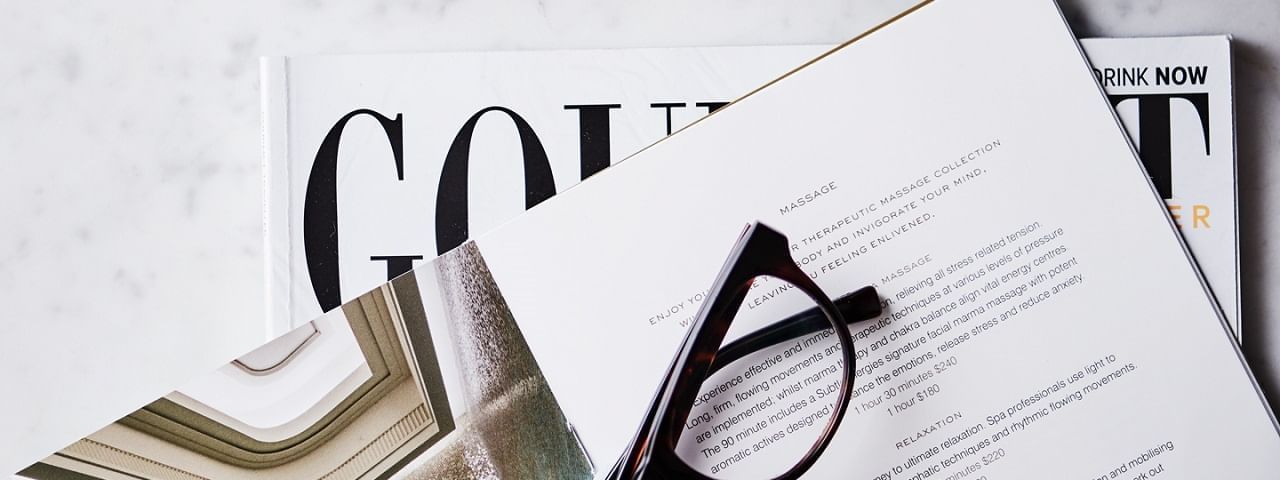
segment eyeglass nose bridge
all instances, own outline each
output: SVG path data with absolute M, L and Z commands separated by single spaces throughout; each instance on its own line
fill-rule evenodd
M 830 325 L 818 307 L 814 307 L 743 336 L 721 347 L 716 354 L 708 373 L 708 377 L 741 358 L 768 347 L 809 335 L 830 327 Z M 847 325 L 879 317 L 882 313 L 881 303 L 874 286 L 866 286 L 835 299 L 833 302 Z

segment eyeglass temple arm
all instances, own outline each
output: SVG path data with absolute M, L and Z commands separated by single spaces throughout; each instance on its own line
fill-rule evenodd
M 818 307 L 814 307 L 779 321 L 729 343 L 717 351 L 709 371 L 708 376 L 742 357 L 766 348 L 829 328 L 830 324 Z M 880 300 L 874 287 L 867 286 L 835 299 L 834 303 L 848 324 L 877 317 L 881 314 Z

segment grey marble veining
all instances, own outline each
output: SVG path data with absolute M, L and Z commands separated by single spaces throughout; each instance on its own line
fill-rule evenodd
M 286 54 L 838 42 L 890 16 L 911 2 L 881 0 L 789 2 L 698 1 L 602 2 L 582 0 L 501 1 L 447 0 L 413 2 L 227 1 L 89 3 L 64 1 L 6 2 L 0 13 L 0 252 L 0 296 L 9 307 L 0 325 L 1 431 L 30 432 L 30 442 L 0 450 L 0 466 L 12 470 L 74 438 L 163 393 L 192 374 L 209 369 L 263 341 L 261 173 L 257 61 L 259 55 Z M 1249 358 L 1273 399 L 1280 383 L 1280 288 L 1273 271 L 1280 269 L 1280 251 L 1268 243 L 1280 227 L 1280 166 L 1280 44 L 1280 10 L 1272 0 L 1064 0 L 1063 7 L 1080 34 L 1113 36 L 1227 33 L 1235 35 L 1243 239 L 1245 347 Z M 108 400 L 97 401 L 103 391 L 115 392 Z

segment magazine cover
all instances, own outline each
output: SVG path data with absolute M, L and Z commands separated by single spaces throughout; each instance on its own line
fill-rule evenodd
M 827 46 L 738 47 L 274 57 L 262 61 L 266 187 L 266 211 L 268 338 L 290 330 L 474 236 L 483 233 L 826 50 Z
M 345 56 L 274 57 L 263 60 L 263 94 L 267 181 L 266 230 L 269 339 L 507 220 L 824 51 L 823 46 L 756 46 L 739 47 Z M 1147 113 L 1158 99 L 1147 94 L 1170 95 L 1171 130 L 1147 129 L 1143 156 L 1176 168 L 1148 168 L 1165 194 L 1173 183 L 1177 197 L 1166 197 L 1235 331 L 1239 330 L 1233 134 L 1229 50 L 1225 37 L 1089 39 L 1081 43 L 1099 65 L 1099 77 L 1127 125 L 1136 132 L 1139 100 Z M 1210 95 L 1203 117 L 1198 117 L 1195 104 L 1177 95 Z M 1162 66 L 1171 66 L 1179 84 L 1155 83 Z M 1128 78 L 1132 71 L 1145 72 L 1146 84 L 1107 80 Z M 1160 131 L 1168 148 L 1157 148 Z
M 1101 38 L 1081 40 L 1098 82 L 1103 86 L 1136 147 L 1153 182 L 1163 199 L 1237 337 L 1242 339 L 1240 292 L 1236 157 L 1231 45 L 1230 37 L 1222 35 L 1144 38 Z
M 463 247 L 427 268 L 401 276 L 195 380 L 19 473 L 32 479 L 366 479 L 591 478 L 592 467 L 476 249 Z M 424 294 L 432 306 L 430 314 L 424 306 Z

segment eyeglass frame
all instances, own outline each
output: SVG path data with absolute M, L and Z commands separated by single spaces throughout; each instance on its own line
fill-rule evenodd
M 841 347 L 841 356 L 846 366 L 842 372 L 841 388 L 834 405 L 834 410 L 820 436 L 800 460 L 773 480 L 794 480 L 809 470 L 829 445 L 849 406 L 857 369 L 853 341 L 847 327 L 848 323 L 878 317 L 882 310 L 874 286 L 867 286 L 841 298 L 842 304 L 839 308 L 792 259 L 788 240 L 783 234 L 759 222 L 747 225 L 732 249 L 688 330 L 635 436 L 606 478 L 613 480 L 695 479 L 716 480 L 696 470 L 675 453 L 682 425 L 687 421 L 702 383 L 713 373 L 733 361 L 762 348 L 826 328 L 832 328 Z M 818 305 L 814 308 L 780 321 L 720 348 L 733 320 L 755 281 L 758 277 L 774 277 L 795 286 Z M 827 323 L 812 321 L 816 309 Z M 844 312 L 852 314 L 847 323 Z

